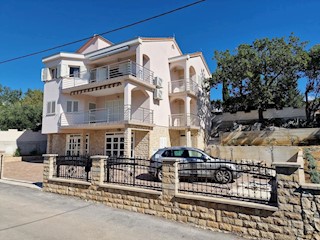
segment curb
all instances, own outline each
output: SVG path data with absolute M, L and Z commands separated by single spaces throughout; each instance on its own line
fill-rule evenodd
M 22 180 L 10 179 L 6 178 L 2 178 L 1 180 L 0 178 L 0 183 L 2 183 L 12 185 L 21 186 L 30 188 L 40 190 L 42 190 L 42 187 L 38 186 L 36 183 Z

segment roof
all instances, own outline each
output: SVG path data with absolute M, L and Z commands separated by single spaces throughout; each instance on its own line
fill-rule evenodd
M 99 35 L 96 35 L 96 34 L 90 39 L 75 52 L 77 53 L 81 53 L 83 51 L 95 41 L 98 39 L 99 39 L 111 45 L 112 45 L 114 44 L 110 41 Z

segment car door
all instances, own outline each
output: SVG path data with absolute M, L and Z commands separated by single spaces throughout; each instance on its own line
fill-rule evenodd
M 176 150 L 172 150 L 171 155 L 172 153 L 172 157 L 177 158 L 178 158 L 180 163 L 179 165 L 180 167 L 179 172 L 179 176 L 182 177 L 190 176 L 190 166 L 187 157 L 188 157 L 188 153 L 187 150 L 181 149 L 174 149 Z
M 206 177 L 207 176 L 206 165 L 206 160 L 204 155 L 200 152 L 196 150 L 188 150 L 188 158 L 187 158 L 190 165 L 190 174 L 194 176 L 202 177 Z

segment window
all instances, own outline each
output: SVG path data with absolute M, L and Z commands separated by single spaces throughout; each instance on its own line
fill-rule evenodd
M 189 150 L 188 153 L 189 153 L 189 157 L 200 158 L 204 159 L 205 158 L 203 154 L 197 151 L 191 150 Z
M 49 68 L 50 75 L 51 79 L 56 79 L 57 77 L 57 67 L 53 67 L 55 68 Z
M 70 66 L 69 69 L 69 76 L 72 77 L 79 77 L 80 75 L 80 67 L 78 66 Z
M 69 134 L 68 136 L 67 134 L 66 145 L 66 155 L 69 156 L 79 156 L 81 153 L 81 149 L 82 135 L 80 134 Z
M 86 134 L 85 143 L 85 155 L 89 155 L 89 134 Z
M 47 102 L 47 115 L 54 115 L 55 113 L 55 108 L 56 104 L 55 101 L 51 101 Z
M 78 101 L 67 101 L 67 112 L 78 112 Z

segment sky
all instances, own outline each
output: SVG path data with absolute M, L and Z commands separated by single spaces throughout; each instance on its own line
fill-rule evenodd
M 213 56 L 215 50 L 224 51 L 228 49 L 233 50 L 242 43 L 251 43 L 258 38 L 288 37 L 292 32 L 303 41 L 309 41 L 307 48 L 320 43 L 320 19 L 319 14 L 320 0 L 206 0 L 206 1 L 163 17 L 103 36 L 114 43 L 125 41 L 139 36 L 144 37 L 175 37 L 183 53 L 202 51 L 212 73 L 215 69 L 215 62 Z M 93 0 L 89 1 L 79 0 L 0 0 L 0 62 L 5 60 L 45 49 L 94 35 L 103 32 L 171 10 L 196 1 L 196 0 L 108 0 Z M 28 89 L 43 89 L 41 78 L 42 58 L 58 52 L 75 52 L 84 42 L 16 61 L 0 64 L 0 84 L 15 89 L 20 89 L 24 92 Z M 211 99 L 217 99 L 221 98 L 221 87 L 211 90 Z M 302 80 L 299 85 L 299 89 L 303 93 L 304 84 Z

